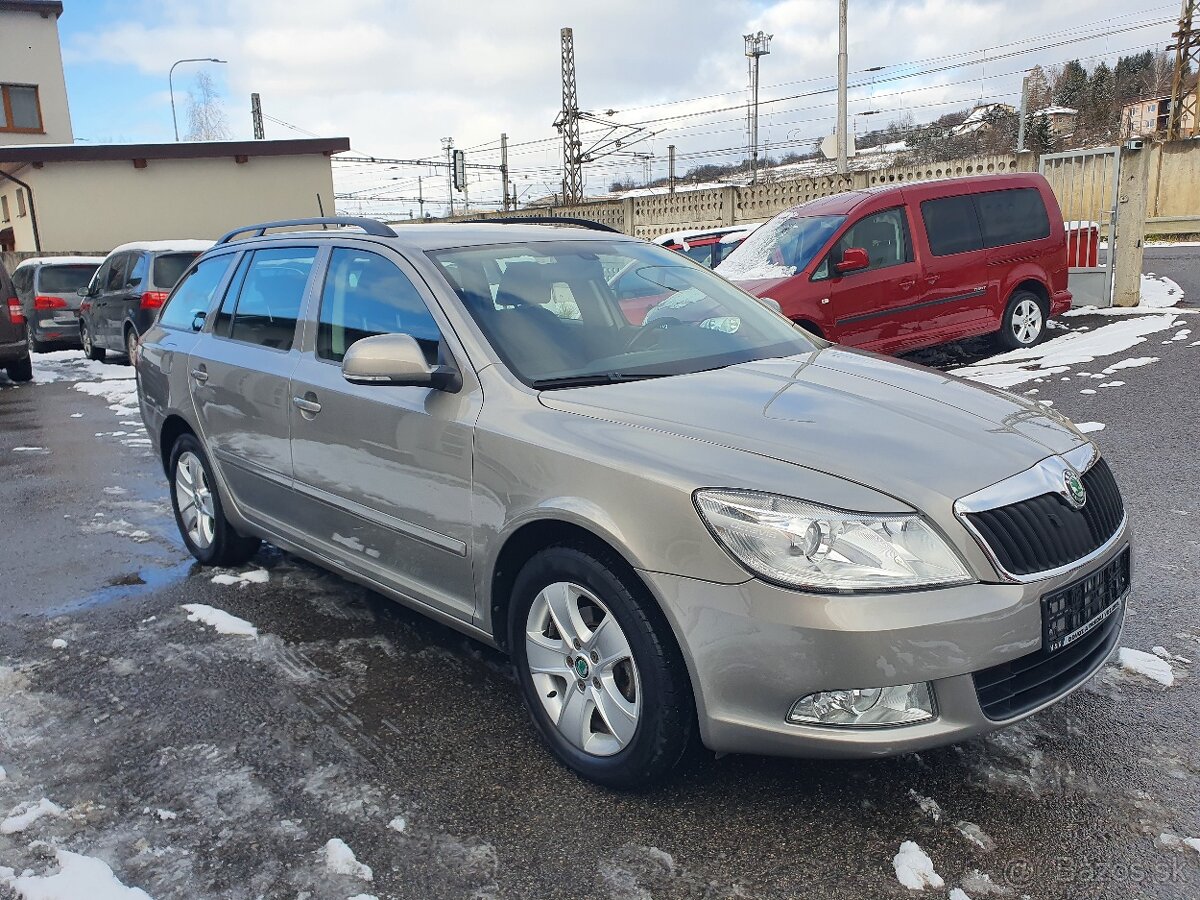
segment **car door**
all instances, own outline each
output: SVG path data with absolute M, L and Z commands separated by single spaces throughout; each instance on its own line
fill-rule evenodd
M 292 453 L 298 523 L 308 539 L 347 567 L 457 619 L 471 621 L 475 606 L 469 550 L 471 543 L 472 434 L 483 396 L 428 287 L 404 259 L 390 250 L 345 246 L 332 249 L 322 290 L 312 313 L 305 351 L 292 375 Z M 340 362 L 355 340 L 381 333 L 409 333 L 421 344 L 429 361 L 453 361 L 463 374 L 464 385 L 457 393 L 414 386 L 353 385 L 342 377 Z
M 973 194 L 924 199 L 920 203 L 921 234 L 923 243 L 920 327 L 937 334 L 940 341 L 973 335 L 987 329 L 986 320 L 996 287 L 989 279 L 988 252 L 985 248 Z M 915 330 L 919 324 L 915 321 L 911 325 Z
M 909 219 L 905 207 L 900 205 L 864 215 L 849 226 L 832 246 L 814 272 L 812 282 L 825 282 L 821 305 L 828 304 L 834 328 L 832 336 L 840 343 L 877 350 L 895 339 L 906 311 L 919 297 L 918 283 L 919 267 L 914 257 Z M 867 268 L 842 274 L 837 271 L 836 265 L 850 247 L 866 250 L 869 261 Z
M 299 358 L 296 327 L 318 250 L 314 246 L 269 246 L 244 252 L 211 325 L 207 323 L 188 360 L 192 398 L 209 455 L 245 516 L 269 523 L 289 518 L 292 472 L 290 452 L 290 376 Z
M 104 288 L 110 274 L 113 257 L 109 257 L 100 266 L 90 281 L 80 305 L 80 316 L 82 321 L 90 331 L 92 343 L 98 346 L 103 346 L 100 342 L 101 320 L 99 306 L 102 300 Z
M 96 307 L 100 330 L 98 334 L 101 345 L 112 350 L 124 351 L 124 341 L 119 329 L 119 318 L 121 311 L 123 298 L 127 292 L 127 281 L 130 253 L 125 252 L 114 256 Z

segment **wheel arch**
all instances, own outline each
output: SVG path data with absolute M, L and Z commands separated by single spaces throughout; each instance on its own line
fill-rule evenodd
M 189 434 L 198 437 L 191 425 L 181 416 L 177 414 L 171 414 L 164 421 L 159 434 L 159 445 L 160 457 L 164 472 L 170 480 L 170 464 L 172 452 L 175 444 L 182 435 Z

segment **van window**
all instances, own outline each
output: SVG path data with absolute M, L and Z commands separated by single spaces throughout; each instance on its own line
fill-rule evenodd
M 971 194 L 924 201 L 920 204 L 931 251 L 936 256 L 943 256 L 983 249 L 983 240 L 975 205 Z
M 316 253 L 314 248 L 285 248 L 255 250 L 239 293 L 229 335 L 231 339 L 279 350 L 291 350 L 305 290 Z
M 158 324 L 170 328 L 193 330 L 197 316 L 208 312 L 214 294 L 235 258 L 235 254 L 225 254 L 203 260 L 183 279 L 168 301 L 161 314 Z
M 867 216 L 850 227 L 834 245 L 812 277 L 814 281 L 829 277 L 831 265 L 841 260 L 846 248 L 860 248 L 866 250 L 870 261 L 869 270 L 881 269 L 909 262 L 913 259 L 906 216 L 901 206 Z
M 196 252 L 184 252 L 182 253 L 169 253 L 157 255 L 154 260 L 153 273 L 153 285 L 163 290 L 170 290 L 190 264 L 200 254 Z
M 75 294 L 77 290 L 87 285 L 97 269 L 96 265 L 52 265 L 41 268 L 38 277 L 39 292 L 50 294 Z
M 1043 239 L 1050 235 L 1050 225 L 1046 209 L 1040 192 L 1034 188 L 1020 188 L 987 192 L 975 195 L 979 218 L 983 230 L 984 246 L 989 248 Z

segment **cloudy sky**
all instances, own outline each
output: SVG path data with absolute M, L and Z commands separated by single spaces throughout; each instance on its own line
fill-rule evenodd
M 226 59 L 227 65 L 206 65 L 222 94 L 233 137 L 250 138 L 249 93 L 261 93 L 268 138 L 345 135 L 359 154 L 415 159 L 437 158 L 445 135 L 468 150 L 468 162 L 497 163 L 498 135 L 508 132 L 515 188 L 524 199 L 556 189 L 561 153 L 552 124 L 561 103 L 559 28 L 573 26 L 580 108 L 655 134 L 620 155 L 585 168 L 587 193 L 602 194 L 617 177 L 642 179 L 647 162 L 630 154 L 647 153 L 652 176 L 666 175 L 667 145 L 677 145 L 679 174 L 702 162 L 730 162 L 744 153 L 747 70 L 742 35 L 762 30 L 774 35 L 770 55 L 762 60 L 760 137 L 775 155 L 811 147 L 813 140 L 833 130 L 836 102 L 837 0 L 604 0 L 553 0 L 409 2 L 398 0 L 66 0 L 60 24 L 76 139 L 95 141 L 153 141 L 173 138 L 166 72 L 177 58 L 200 56 Z M 863 132 L 908 111 L 920 122 L 986 99 L 1018 102 L 1022 70 L 1080 57 L 1089 66 L 1124 53 L 1165 47 L 1180 6 L 1176 0 L 1139 4 L 1109 0 L 849 0 L 849 57 L 852 123 Z M 442 212 L 447 192 L 444 169 L 339 163 L 335 167 L 338 192 L 400 200 L 363 202 L 366 207 L 405 216 L 416 207 L 417 178 L 434 214 Z M 499 197 L 498 175 L 480 169 L 472 173 L 471 201 L 485 206 Z M 182 120 L 197 67 L 185 64 L 176 70 L 176 99 Z

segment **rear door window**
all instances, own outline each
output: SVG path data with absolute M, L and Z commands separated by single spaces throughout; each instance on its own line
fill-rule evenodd
M 164 327 L 188 330 L 198 330 L 197 317 L 208 313 L 214 295 L 236 257 L 232 252 L 202 260 L 184 279 L 177 287 L 164 308 L 158 323 Z
M 1050 235 L 1050 226 L 1047 211 L 1040 192 L 1034 188 L 1020 188 L 981 193 L 975 196 L 985 246 L 990 248 L 1042 239 Z
M 316 254 L 316 248 L 283 247 L 255 251 L 240 289 L 229 332 L 230 339 L 285 351 L 291 349 L 306 287 Z
M 173 287 L 190 264 L 199 254 L 195 252 L 188 253 L 165 253 L 156 255 L 154 259 L 153 272 L 153 283 L 156 288 L 169 291 Z
M 971 195 L 958 196 L 922 201 L 921 208 L 931 251 L 935 256 L 943 256 L 983 249 L 983 239 L 975 204 Z
M 366 337 L 383 334 L 407 334 L 416 339 L 429 363 L 436 364 L 441 336 L 436 322 L 414 284 L 393 262 L 376 253 L 354 248 L 335 248 L 331 254 L 321 300 L 316 351 L 319 358 L 341 363 L 350 346 Z

